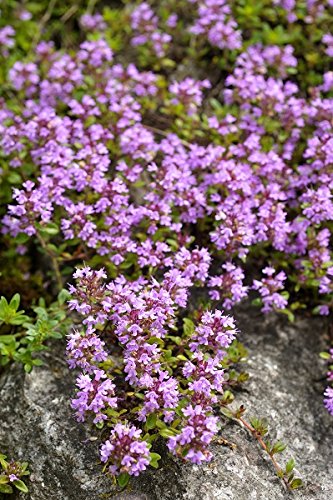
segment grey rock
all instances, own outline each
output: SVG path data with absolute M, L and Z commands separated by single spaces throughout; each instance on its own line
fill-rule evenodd
M 87 429 L 77 425 L 72 416 L 72 411 L 68 403 L 74 381 L 72 374 L 69 374 L 65 361 L 60 357 L 58 352 L 50 352 L 45 361 L 46 365 L 26 375 L 19 367 L 14 366 L 0 379 L 0 418 L 1 422 L 0 435 L 1 448 L 12 458 L 28 462 L 31 473 L 29 483 L 29 494 L 20 496 L 34 500 L 84 500 L 90 498 L 100 498 L 111 491 L 112 486 L 106 478 L 102 477 L 94 442 Z
M 163 456 L 161 467 L 158 471 L 152 469 L 132 481 L 130 489 L 122 493 L 117 492 L 110 479 L 102 475 L 98 459 L 97 432 L 75 422 L 69 402 L 74 386 L 74 375 L 68 371 L 63 354 L 63 347 L 59 342 L 47 353 L 44 366 L 36 369 L 30 374 L 24 374 L 19 367 L 13 366 L 0 377 L 0 448 L 16 459 L 28 461 L 31 474 L 29 481 L 29 495 L 18 494 L 19 498 L 34 500 L 101 500 L 111 498 L 122 500 L 279 500 L 292 498 L 296 500 L 333 500 L 331 464 L 333 448 L 333 421 L 324 408 L 322 402 L 324 364 L 317 354 L 327 346 L 325 322 L 320 319 L 298 319 L 295 324 L 289 324 L 282 318 L 276 315 L 264 317 L 255 309 L 245 306 L 236 312 L 241 338 L 249 349 L 249 359 L 245 367 L 252 377 L 237 394 L 237 404 L 243 403 L 247 409 L 246 415 L 267 418 L 270 424 L 270 440 L 279 439 L 288 444 L 288 449 L 278 458 L 285 463 L 291 456 L 296 460 L 297 471 L 305 483 L 305 487 L 291 494 L 285 491 L 271 464 L 253 438 L 235 422 L 225 422 L 221 431 L 223 438 L 234 444 L 234 448 L 218 444 L 213 445 L 214 459 L 211 463 L 200 467 L 182 463 L 167 456 L 164 450 L 159 450 Z

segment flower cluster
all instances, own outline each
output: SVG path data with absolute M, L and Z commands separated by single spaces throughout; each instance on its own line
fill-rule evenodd
M 333 415 L 333 388 L 331 387 L 327 387 L 324 393 L 325 399 L 324 397 L 324 402 L 325 406 L 329 412 L 329 413 Z
M 231 262 L 227 262 L 222 265 L 223 274 L 215 276 L 211 276 L 208 283 L 210 297 L 214 300 L 218 301 L 222 300 L 222 304 L 225 309 L 229 310 L 236 304 L 248 295 L 248 287 L 242 283 L 245 278 L 244 270 L 240 267 L 236 266 Z
M 199 39 L 204 39 L 212 46 L 221 49 L 227 49 L 232 50 L 241 48 L 242 42 L 242 37 L 232 13 L 231 4 L 230 0 L 184 0 L 182 7 L 189 10 L 194 13 L 195 18 L 195 22 L 186 26 L 186 31 L 189 36 L 195 36 Z M 151 48 L 157 57 L 163 57 L 170 49 L 170 45 L 175 34 L 175 29 L 180 16 L 173 11 L 165 20 L 161 29 L 161 21 L 151 7 L 147 2 L 141 2 L 138 6 L 133 9 L 131 13 L 131 25 L 134 35 L 131 40 L 133 46 L 145 45 Z
M 149 43 L 158 57 L 161 57 L 165 55 L 165 51 L 171 41 L 171 36 L 158 28 L 158 18 L 147 2 L 141 2 L 139 6 L 134 9 L 131 15 L 131 26 L 135 35 L 132 39 L 132 45 L 134 46 L 143 45 Z
M 87 319 L 82 320 L 87 326 L 83 334 L 75 332 L 69 336 L 67 349 L 70 368 L 79 367 L 84 371 L 77 379 L 78 393 L 71 403 L 77 412 L 78 421 L 83 421 L 89 414 L 93 415 L 95 424 L 104 420 L 113 422 L 115 409 L 132 421 L 148 422 L 152 415 L 156 415 L 166 424 L 172 424 L 180 416 L 180 428 L 174 427 L 175 434 L 185 436 L 191 426 L 191 439 L 184 441 L 184 437 L 179 437 L 168 444 L 171 451 L 179 454 L 182 447 L 181 457 L 197 463 L 212 457 L 207 447 L 217 431 L 216 419 L 213 415 L 213 405 L 223 392 L 224 374 L 222 363 L 227 349 L 236 337 L 235 321 L 218 310 L 204 312 L 198 325 L 185 335 L 183 344 L 171 344 L 169 338 L 175 328 L 178 310 L 187 306 L 188 290 L 195 283 L 187 275 L 188 268 L 166 272 L 162 281 L 142 279 L 132 282 L 121 276 L 104 286 L 102 282 L 105 275 L 104 270 L 94 271 L 87 267 L 76 271 L 77 286 L 71 285 L 72 300 L 69 305 Z M 118 451 L 114 457 L 110 443 L 102 447 L 102 459 L 111 463 L 111 472 L 120 473 Z M 104 335 L 108 334 L 109 344 L 107 351 L 105 342 L 101 341 L 93 325 L 105 325 L 102 330 Z M 136 405 L 127 403 L 128 393 L 133 393 L 140 395 Z M 122 355 L 115 364 L 111 361 L 121 346 Z M 103 371 L 104 362 L 110 362 L 109 372 Z M 178 374 L 180 361 L 184 365 L 181 378 Z M 180 353 L 189 346 L 186 356 Z M 130 466 L 131 461 L 127 460 L 121 464 Z M 120 371 L 124 375 L 121 383 L 119 379 Z M 117 391 L 113 381 L 118 378 Z M 130 469 L 134 475 L 140 469 Z M 183 408 L 184 401 L 189 403 Z M 203 425 L 208 428 L 204 432 Z
M 8 51 L 5 49 L 9 48 L 11 48 L 15 45 L 14 34 L 15 36 L 15 31 L 13 27 L 11 26 L 6 26 L 0 29 L 0 49 L 1 53 L 5 56 L 8 55 Z
M 226 48 L 231 50 L 240 48 L 242 44 L 242 38 L 236 22 L 232 15 L 231 8 L 231 3 L 227 0 L 189 0 L 189 2 L 197 4 L 198 10 L 198 18 L 189 31 L 197 36 L 206 37 L 210 44 L 219 48 L 220 49 L 225 49 Z
M 71 369 L 79 368 L 89 373 L 93 372 L 93 367 L 95 363 L 97 364 L 107 359 L 107 354 L 104 349 L 105 343 L 96 335 L 95 331 L 92 327 L 88 327 L 84 335 L 77 331 L 75 331 L 68 336 L 67 350 L 68 352 L 68 364 Z
M 179 454 L 179 456 L 184 456 L 193 463 L 199 464 L 205 461 L 209 461 L 212 457 L 211 452 L 203 448 L 203 444 L 208 445 L 217 432 L 217 417 L 211 416 L 207 416 L 200 405 L 192 406 L 190 405 L 182 411 L 186 419 L 186 425 L 183 429 L 180 434 L 175 437 L 170 438 L 168 445 L 169 450 L 174 454 Z
M 143 123 L 145 98 L 160 100 L 156 74 L 138 71 L 132 64 L 126 67 L 113 63 L 114 55 L 104 40 L 82 42 L 76 55 L 70 56 L 55 52 L 51 45 L 44 54 L 41 46 L 37 47 L 36 62 L 16 62 L 9 73 L 13 88 L 26 94 L 27 109 L 23 117 L 4 107 L 2 111 L 1 146 L 13 169 L 22 169 L 22 156 L 36 169 L 34 180 L 25 181 L 13 191 L 13 200 L 3 221 L 3 232 L 16 236 L 21 233 L 41 239 L 44 233 L 55 236 L 60 232 L 69 245 L 75 245 L 78 256 L 93 252 L 109 259 L 115 266 L 131 264 L 138 269 L 163 269 L 187 265 L 187 276 L 198 265 L 197 277 L 204 284 L 208 276 L 213 300 L 223 299 L 224 308 L 229 308 L 244 298 L 251 287 L 267 295 L 268 288 L 243 284 L 246 274 L 240 260 L 254 256 L 257 249 L 270 246 L 285 259 L 291 260 L 295 279 L 307 287 L 319 281 L 321 295 L 329 295 L 329 230 L 325 226 L 331 219 L 332 208 L 331 193 L 327 185 L 330 175 L 332 141 L 326 118 L 330 101 L 317 95 L 313 103 L 297 96 L 297 85 L 285 80 L 289 69 L 297 66 L 291 45 L 286 47 L 253 45 L 238 56 L 233 73 L 226 78 L 225 102 L 239 106 L 238 118 L 230 112 L 222 120 L 217 113 L 207 117 L 207 134 L 216 140 L 206 145 L 187 144 L 174 134 L 168 134 L 161 140 Z M 179 115 L 178 105 L 196 121 L 204 99 L 204 92 L 210 85 L 207 80 L 197 81 L 190 77 L 170 83 L 165 111 Z M 204 248 L 189 250 L 189 237 L 183 235 L 188 223 L 208 228 L 209 238 Z M 289 134 L 277 138 L 277 145 L 268 149 L 263 145 L 279 122 Z M 208 274 L 213 255 L 222 255 L 221 274 Z M 304 161 L 291 169 L 291 163 L 297 147 L 304 142 Z M 310 138 L 303 139 L 306 114 L 312 118 L 314 132 Z M 205 262 L 194 264 L 196 252 L 206 253 Z M 149 191 L 136 187 L 148 175 Z M 288 305 L 281 295 L 279 304 L 274 300 L 275 308 L 284 308 Z M 88 86 L 80 98 L 76 94 L 77 88 Z M 43 58 L 43 75 L 38 72 L 39 58 Z M 227 142 L 236 136 L 243 139 L 238 144 Z M 98 79 L 98 87 L 89 87 L 89 81 Z M 60 109 L 60 103 L 69 110 L 65 117 Z M 265 121 L 263 112 L 270 114 L 269 123 Z M 279 286 L 282 293 L 286 280 L 281 280 Z M 112 150 L 114 167 L 110 170 Z M 101 124 L 106 120 L 109 124 L 108 128 Z M 277 257 L 271 264 L 279 265 Z M 81 240 L 87 250 L 82 251 Z
M 87 13 L 83 15 L 82 15 L 80 19 L 80 23 L 83 29 L 87 31 L 101 31 L 105 30 L 107 26 L 104 20 L 102 15 L 97 13 L 97 14 L 92 15 Z
M 258 290 L 260 294 L 263 305 L 262 312 L 268 312 L 274 309 L 285 309 L 287 303 L 287 299 L 278 291 L 283 290 L 284 286 L 283 284 L 286 279 L 286 274 L 282 271 L 276 274 L 275 268 L 267 267 L 262 270 L 262 272 L 266 277 L 261 280 L 254 280 L 253 285 L 253 289 Z
M 172 96 L 171 103 L 175 105 L 181 103 L 184 107 L 186 111 L 189 115 L 196 113 L 197 109 L 201 106 L 203 99 L 202 89 L 211 87 L 211 83 L 207 80 L 201 81 L 197 81 L 189 77 L 184 80 L 179 82 L 175 82 L 170 85 L 169 90 Z
M 73 399 L 72 406 L 76 411 L 78 421 L 84 421 L 86 417 L 86 413 L 94 413 L 94 423 L 99 423 L 107 418 L 103 411 L 109 408 L 113 408 L 117 406 L 117 399 L 115 396 L 115 387 L 114 385 L 103 370 L 94 370 L 93 374 L 81 374 L 77 379 L 76 385 L 80 389 L 77 393 L 77 398 Z
M 125 472 L 131 475 L 137 476 L 141 472 L 146 469 L 150 461 L 149 454 L 149 450 L 146 442 L 140 439 L 141 430 L 137 429 L 133 425 L 116 424 L 112 431 L 108 440 L 101 446 L 101 458 L 102 462 L 107 463 L 112 456 L 112 465 L 109 466 L 109 470 L 112 474 L 117 475 Z
M 321 353 L 321 356 L 328 362 L 327 381 L 330 385 L 326 387 L 325 391 L 324 392 L 324 404 L 330 414 L 333 415 L 333 389 L 332 385 L 333 381 L 333 348 L 332 348 L 326 353 Z

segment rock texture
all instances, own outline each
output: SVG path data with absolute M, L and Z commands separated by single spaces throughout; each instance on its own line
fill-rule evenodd
M 298 472 L 305 484 L 304 488 L 292 494 L 286 492 L 274 474 L 272 467 L 250 435 L 235 423 L 226 423 L 220 435 L 237 446 L 233 449 L 219 444 L 214 445 L 215 460 L 206 466 L 183 465 L 166 456 L 159 471 L 151 470 L 132 482 L 131 489 L 118 494 L 111 481 L 102 475 L 98 460 L 96 434 L 75 422 L 68 402 L 73 389 L 74 376 L 68 372 L 63 355 L 63 347 L 59 343 L 47 354 L 45 366 L 35 370 L 29 375 L 23 374 L 20 368 L 14 366 L 0 377 L 0 448 L 11 456 L 30 462 L 29 494 L 17 497 L 32 500 L 100 500 L 111 498 L 127 500 L 214 500 L 277 500 L 291 498 L 297 500 L 310 499 L 327 500 L 333 498 L 333 484 L 331 470 L 333 446 L 333 420 L 325 411 L 322 402 L 324 364 L 318 359 L 318 354 L 325 346 L 325 325 L 321 320 L 307 319 L 299 320 L 293 325 L 274 315 L 264 318 L 254 309 L 245 306 L 236 313 L 243 340 L 250 352 L 247 368 L 252 378 L 237 396 L 237 402 L 245 405 L 249 414 L 267 418 L 271 424 L 271 439 L 280 439 L 289 445 L 283 456 L 284 462 L 291 456 L 295 457 Z

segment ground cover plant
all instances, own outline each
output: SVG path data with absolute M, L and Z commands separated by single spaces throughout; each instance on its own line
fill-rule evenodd
M 173 456 L 198 464 L 212 459 L 210 444 L 217 436 L 221 419 L 233 418 L 245 426 L 269 455 L 286 488 L 298 488 L 302 482 L 293 476 L 294 460 L 281 467 L 275 457 L 286 445 L 267 441 L 267 424 L 259 417 L 247 421 L 233 391 L 248 378 L 241 365 L 247 350 L 239 341 L 232 310 L 243 300 L 250 299 L 265 313 L 284 313 L 291 322 L 298 315 L 317 314 L 331 318 L 333 303 L 332 219 L 333 153 L 333 1 L 165 0 L 157 2 L 114 2 L 111 7 L 99 2 L 77 2 L 70 7 L 64 2 L 6 2 L 0 20 L 1 93 L 0 98 L 1 239 L 0 366 L 4 371 L 11 362 L 21 362 L 27 372 L 43 362 L 39 354 L 51 340 L 67 336 L 66 354 L 70 368 L 78 371 L 76 392 L 71 403 L 77 420 L 100 429 L 100 457 L 106 472 L 116 477 L 121 487 L 149 466 L 157 467 L 161 456 L 155 451 L 162 440 Z M 332 351 L 321 355 L 329 363 L 323 408 L 333 414 Z M 20 484 L 5 473 L 0 476 L 0 493 Z

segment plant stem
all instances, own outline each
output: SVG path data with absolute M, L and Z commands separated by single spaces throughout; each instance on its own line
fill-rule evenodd
M 79 7 L 77 6 L 79 5 L 72 5 L 67 12 L 64 13 L 60 20 L 62 21 L 60 22 L 66 23 L 77 11 Z
M 164 137 L 168 137 L 172 132 L 163 130 L 152 126 L 145 123 L 143 123 L 144 127 L 155 133 Z M 180 140 L 183 145 L 189 147 L 191 144 L 185 140 L 182 139 Z
M 239 417 L 239 421 L 246 427 L 257 440 L 263 449 L 269 456 L 276 470 L 277 474 L 282 480 L 287 489 L 289 489 L 289 485 L 284 476 L 282 468 L 279 465 L 272 454 L 270 453 L 269 452 L 266 444 L 258 432 L 246 421 L 241 417 Z
M 92 14 L 93 11 L 97 0 L 89 0 L 86 12 L 89 14 Z
M 257 430 L 253 428 L 253 426 L 242 417 L 235 412 L 228 408 L 233 417 L 233 419 L 239 422 L 253 435 L 260 445 L 264 451 L 268 454 L 275 469 L 278 477 L 281 479 L 282 483 L 287 490 L 291 490 L 289 484 L 285 477 L 283 469 L 279 465 L 274 457 L 269 451 L 267 446 L 265 442 L 260 434 Z
M 57 0 L 50 0 L 47 9 L 42 17 L 37 30 L 33 41 L 33 45 L 35 46 L 38 42 L 41 36 L 43 30 L 45 26 L 51 17 L 55 6 L 57 2 Z
M 44 239 L 38 231 L 37 230 L 36 235 L 38 240 L 42 247 L 48 255 L 50 258 L 55 272 L 56 280 L 58 288 L 58 291 L 61 291 L 63 287 L 63 284 L 60 270 L 58 262 L 55 255 L 47 248 L 47 245 Z

